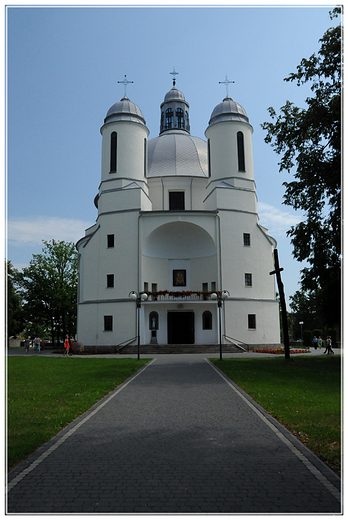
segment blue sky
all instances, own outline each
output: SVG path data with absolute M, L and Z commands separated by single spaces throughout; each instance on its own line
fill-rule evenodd
M 177 85 L 190 105 L 191 134 L 203 138 L 212 110 L 226 95 L 225 86 L 218 83 L 226 77 L 236 82 L 229 86 L 229 95 L 244 107 L 254 129 L 253 139 L 254 165 L 260 221 L 277 241 L 283 279 L 287 298 L 297 290 L 301 266 L 291 255 L 292 247 L 286 233 L 290 226 L 301 220 L 301 214 L 282 204 L 284 189 L 282 183 L 292 178 L 278 171 L 279 158 L 264 141 L 265 133 L 259 125 L 269 119 L 267 109 L 271 105 L 278 111 L 288 99 L 304 108 L 309 86 L 300 87 L 283 81 L 303 59 L 318 51 L 320 45 L 318 41 L 327 29 L 338 22 L 329 18 L 329 12 L 334 6 L 326 6 L 208 7 L 114 7 L 24 6 L 7 8 L 7 221 L 8 225 L 7 258 L 18 268 L 28 265 L 33 253 L 42 252 L 42 240 L 56 239 L 76 242 L 84 234 L 84 230 L 95 222 L 97 215 L 93 202 L 100 182 L 101 148 L 100 127 L 109 108 L 124 95 L 124 86 L 118 83 L 125 75 L 135 83 L 127 87 L 127 96 L 142 109 L 152 139 L 159 134 L 160 105 L 167 91 L 171 89 L 173 66 L 178 72 Z

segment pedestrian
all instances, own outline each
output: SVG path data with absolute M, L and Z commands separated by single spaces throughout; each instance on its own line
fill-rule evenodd
M 326 345 L 327 354 L 331 354 L 330 353 L 334 354 L 334 352 L 332 348 L 332 341 L 331 336 L 327 336 L 326 343 Z M 326 351 L 324 352 L 325 354 L 326 352 Z
M 41 351 L 44 351 L 45 346 L 45 342 L 46 341 L 42 340 L 41 339 L 40 346 Z
M 312 339 L 314 349 L 316 350 L 318 345 L 318 339 L 315 335 L 313 339 L 313 341 Z
M 319 336 L 318 341 L 318 347 L 321 351 L 322 344 L 322 340 L 321 336 Z
M 68 337 L 66 337 L 64 347 L 64 351 L 63 355 L 67 356 L 68 358 L 69 354 L 70 345 Z
M 26 355 L 29 351 L 30 343 L 30 339 L 28 338 L 26 338 L 24 344 Z

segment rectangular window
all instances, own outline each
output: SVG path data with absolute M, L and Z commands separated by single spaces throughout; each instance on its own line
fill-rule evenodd
M 104 331 L 112 331 L 113 329 L 113 316 L 104 316 Z
M 254 314 L 249 314 L 248 317 L 248 328 L 251 329 L 256 329 L 256 315 Z
M 152 283 L 152 291 L 153 293 L 157 292 L 157 283 Z
M 110 152 L 110 173 L 115 173 L 117 169 L 117 133 L 112 131 L 111 135 Z
M 173 272 L 173 286 L 175 287 L 186 286 L 186 270 L 181 269 L 181 270 L 174 269 Z
M 107 247 L 109 248 L 113 248 L 114 246 L 114 234 L 108 234 L 107 237 Z
M 185 193 L 183 192 L 169 192 L 169 210 L 178 211 L 185 210 Z
M 214 292 L 216 291 L 216 282 L 211 282 L 211 291 Z
M 245 273 L 245 286 L 247 287 L 251 287 L 252 285 L 252 274 L 250 273 Z
M 243 237 L 244 246 L 250 246 L 251 244 L 250 237 L 250 233 L 245 233 L 244 232 Z
M 114 274 L 108 274 L 107 277 L 107 288 L 113 288 L 114 286 Z
M 148 282 L 144 282 L 144 292 L 148 292 L 148 288 L 149 286 Z
M 202 283 L 202 292 L 208 292 L 208 283 Z

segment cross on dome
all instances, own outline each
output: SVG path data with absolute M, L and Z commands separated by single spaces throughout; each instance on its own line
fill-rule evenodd
M 228 97 L 228 85 L 232 83 L 236 83 L 233 81 L 229 81 L 227 76 L 226 74 L 225 81 L 219 81 L 220 84 L 225 84 L 226 88 L 226 97 Z
M 118 83 L 120 83 L 124 84 L 124 95 L 126 98 L 126 90 L 127 84 L 133 83 L 133 81 L 131 81 L 127 80 L 126 75 L 124 76 L 124 81 L 118 81 Z
M 175 76 L 179 74 L 179 73 L 175 71 L 175 67 L 173 67 L 173 71 L 169 73 L 173 76 L 173 85 L 174 87 L 176 83 L 176 79 Z

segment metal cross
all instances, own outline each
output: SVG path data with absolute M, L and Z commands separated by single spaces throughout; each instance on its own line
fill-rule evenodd
M 235 83 L 234 81 L 229 81 L 227 77 L 227 74 L 225 80 L 226 81 L 218 82 L 221 84 L 225 84 L 226 88 L 226 97 L 228 97 L 228 84 Z
M 173 67 L 173 71 L 169 73 L 172 75 L 173 75 L 173 85 L 174 87 L 176 83 L 176 79 L 175 76 L 179 74 L 179 73 L 175 71 L 175 67 Z
M 120 83 L 124 84 L 124 95 L 126 98 L 126 90 L 127 84 L 133 83 L 133 81 L 131 81 L 127 80 L 126 75 L 124 76 L 124 81 L 118 81 L 118 83 Z

